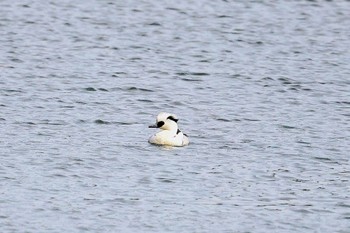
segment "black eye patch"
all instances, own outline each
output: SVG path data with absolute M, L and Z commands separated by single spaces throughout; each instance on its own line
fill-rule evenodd
M 179 120 L 173 117 L 174 116 L 170 116 L 166 118 L 172 120 L 175 122 L 177 122 Z
M 164 124 L 164 122 L 163 121 L 159 121 L 157 124 L 158 129 L 159 128 L 163 126 Z

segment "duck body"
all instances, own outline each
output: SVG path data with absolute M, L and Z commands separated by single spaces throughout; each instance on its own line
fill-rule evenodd
M 166 130 L 163 130 L 153 135 L 149 138 L 149 143 L 154 144 L 160 145 L 175 146 L 185 146 L 189 144 L 189 140 L 188 137 L 181 132 L 176 134 L 176 133 Z
M 177 123 L 178 119 L 175 114 L 165 113 L 160 113 L 157 117 L 156 124 L 148 127 L 153 128 L 157 128 L 161 129 L 161 131 L 151 136 L 148 141 L 149 143 L 158 145 L 175 146 L 182 147 L 180 146 L 185 146 L 189 144 L 189 140 L 187 136 L 181 131 L 179 130 L 178 125 Z

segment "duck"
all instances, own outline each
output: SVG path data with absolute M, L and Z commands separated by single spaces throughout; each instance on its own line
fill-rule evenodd
M 160 131 L 150 137 L 148 141 L 149 143 L 157 145 L 172 146 L 179 147 L 186 146 L 189 144 L 189 140 L 186 134 L 185 134 L 179 129 L 178 124 L 178 117 L 174 114 L 163 112 L 162 112 L 157 115 L 156 120 L 156 124 L 148 126 L 150 127 L 148 128 L 158 128 L 162 131 Z

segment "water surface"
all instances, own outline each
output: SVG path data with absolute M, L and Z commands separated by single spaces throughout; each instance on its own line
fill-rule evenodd
M 0 39 L 2 47 L 0 54 L 0 150 L 1 156 L 0 232 L 331 232 L 344 233 L 350 231 L 350 165 L 349 161 L 350 115 L 350 30 L 350 1 L 172 1 L 35 1 L 31 0 L 16 2 L 6 0 L 0 2 Z M 192 144 L 184 148 L 165 148 L 149 145 L 146 139 L 156 131 L 148 128 L 160 111 L 172 112 L 180 116 L 180 129 L 189 135 Z

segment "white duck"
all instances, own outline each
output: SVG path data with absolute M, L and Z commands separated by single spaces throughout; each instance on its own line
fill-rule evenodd
M 162 145 L 173 146 L 185 146 L 189 144 L 189 140 L 187 136 L 179 130 L 177 122 L 178 120 L 177 116 L 173 114 L 162 112 L 163 113 L 159 113 L 156 119 L 156 124 L 154 125 L 149 126 L 149 128 L 159 128 L 162 130 L 161 131 L 151 136 L 148 141 L 152 144 Z

